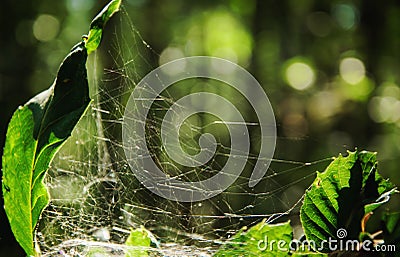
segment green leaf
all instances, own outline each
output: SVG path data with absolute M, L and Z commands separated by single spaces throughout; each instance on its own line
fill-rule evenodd
M 304 201 L 300 212 L 300 216 L 306 237 L 308 241 L 315 241 L 318 250 L 323 240 L 334 239 L 339 239 L 337 235 L 338 229 L 345 229 L 347 233 L 346 239 L 357 239 L 361 231 L 361 221 L 364 215 L 374 210 L 388 201 L 391 195 L 396 192 L 394 185 L 380 176 L 377 171 L 377 166 L 376 153 L 364 151 L 360 152 L 356 151 L 354 152 L 349 152 L 347 157 L 340 156 L 333 160 L 323 173 L 318 172 L 315 180 L 305 195 Z M 326 243 L 323 252 L 329 252 Z
M 34 257 L 39 255 L 39 249 L 35 249 L 34 242 L 34 231 L 43 209 L 49 204 L 49 196 L 43 180 L 50 163 L 56 152 L 70 135 L 78 121 L 85 111 L 90 101 L 86 67 L 85 66 L 88 54 L 96 49 L 100 43 L 104 25 L 113 14 L 120 9 L 121 0 L 112 0 L 92 22 L 88 39 L 76 45 L 65 59 L 61 65 L 54 83 L 50 88 L 33 98 L 14 113 L 8 127 L 2 161 L 3 181 L 2 185 L 4 200 L 4 207 L 15 237 L 27 254 Z
M 397 249 L 396 253 L 393 253 L 393 256 L 400 256 L 400 252 L 397 250 L 400 249 L 400 212 L 393 212 L 391 213 L 385 213 L 382 219 L 384 244 L 387 245 L 394 245 Z
M 74 47 L 61 65 L 54 83 L 49 89 L 36 96 L 14 113 L 8 127 L 2 161 L 4 206 L 13 232 L 17 240 L 28 255 L 37 256 L 33 243 L 33 233 L 42 211 L 49 202 L 49 196 L 43 180 L 50 163 L 55 153 L 69 136 L 90 102 L 86 69 L 85 65 L 87 57 L 87 53 L 83 42 Z
M 247 230 L 243 229 L 236 234 L 214 255 L 215 257 L 240 256 L 280 256 L 288 256 L 290 249 L 289 244 L 292 239 L 292 229 L 289 222 L 271 225 L 263 221 Z
M 86 42 L 86 46 L 88 54 L 97 49 L 101 41 L 104 27 L 107 22 L 114 14 L 115 13 L 119 11 L 122 0 L 113 0 L 108 4 L 107 4 L 99 14 L 92 20 Z
M 147 257 L 148 253 L 146 249 L 150 247 L 151 240 L 150 236 L 150 232 L 146 230 L 142 225 L 139 229 L 132 230 L 125 243 L 125 245 L 129 246 L 128 250 L 126 252 L 125 257 Z

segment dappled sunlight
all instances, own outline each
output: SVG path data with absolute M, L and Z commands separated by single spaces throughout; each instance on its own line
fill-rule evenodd
M 392 123 L 400 125 L 400 89 L 396 84 L 386 82 L 380 86 L 379 90 L 378 95 L 373 97 L 369 102 L 369 115 L 375 122 L 380 123 Z
M 57 35 L 59 31 L 60 24 L 57 18 L 51 15 L 46 14 L 42 14 L 37 18 L 33 24 L 33 34 L 37 40 L 45 42 L 48 41 L 53 40 Z
M 315 80 L 315 76 L 314 72 L 310 66 L 305 63 L 301 62 L 294 62 L 290 64 L 289 64 L 287 68 L 286 69 L 286 79 L 289 85 L 298 90 L 304 90 L 308 88 L 312 85 Z
M 339 25 L 341 27 L 346 30 L 348 30 L 352 29 L 357 25 L 358 21 L 358 12 L 355 8 L 351 3 L 348 4 L 342 3 L 333 6 L 333 10 L 332 10 L 334 18 Z
M 340 74 L 343 79 L 344 80 L 348 83 L 353 85 L 359 83 L 365 76 L 365 69 L 364 65 L 362 61 L 356 58 L 350 57 L 341 60 L 340 65 Z

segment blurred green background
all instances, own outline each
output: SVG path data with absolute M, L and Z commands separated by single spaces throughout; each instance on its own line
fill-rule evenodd
M 174 59 L 194 55 L 207 55 L 225 58 L 237 63 L 250 71 L 265 89 L 275 112 L 278 132 L 278 142 L 275 158 L 305 162 L 322 159 L 356 147 L 378 152 L 381 173 L 400 186 L 399 158 L 400 149 L 400 2 L 393 0 L 381 2 L 371 0 L 363 1 L 320 1 L 314 0 L 296 1 L 230 0 L 218 1 L 212 0 L 194 1 L 172 0 L 124 0 L 124 11 L 128 13 L 134 26 L 144 40 L 151 46 L 156 58 L 138 58 L 136 65 L 150 68 Z M 52 1 L 48 0 L 26 1 L 5 0 L 1 4 L 0 71 L 0 135 L 0 146 L 4 145 L 6 126 L 14 110 L 33 96 L 46 88 L 52 83 L 60 63 L 73 45 L 87 32 L 91 19 L 107 1 L 82 0 Z M 24 256 L 12 236 L 3 211 L 1 215 L 0 256 Z

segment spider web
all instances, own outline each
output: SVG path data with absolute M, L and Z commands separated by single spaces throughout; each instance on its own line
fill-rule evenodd
M 165 173 L 188 181 L 201 180 L 214 175 L 221 169 L 229 156 L 229 135 L 224 124 L 214 116 L 205 114 L 194 115 L 186 120 L 179 131 L 182 147 L 190 154 L 196 154 L 199 150 L 197 140 L 202 133 L 215 133 L 218 144 L 214 157 L 204 165 L 197 167 L 183 167 L 170 159 L 161 145 L 161 123 L 166 112 L 173 102 L 186 94 L 196 91 L 210 91 L 218 93 L 240 107 L 250 131 L 252 149 L 248 156 L 247 165 L 235 183 L 220 195 L 200 202 L 182 203 L 164 199 L 152 193 L 138 182 L 130 168 L 123 150 L 121 135 L 124 107 L 134 87 L 146 73 L 155 68 L 160 55 L 145 42 L 131 22 L 127 13 L 123 10 L 110 33 L 104 37 L 102 49 L 89 59 L 88 67 L 93 102 L 76 127 L 72 135 L 54 159 L 46 181 L 52 200 L 44 212 L 35 236 L 44 256 L 124 256 L 127 248 L 124 243 L 131 230 L 143 226 L 151 232 L 152 246 L 148 253 L 152 256 L 210 256 L 231 236 L 244 226 L 251 226 L 265 219 L 269 222 L 292 218 L 292 225 L 299 227 L 296 217 L 304 191 L 313 179 L 316 170 L 322 170 L 332 158 L 308 162 L 290 160 L 290 156 L 285 158 L 284 149 L 303 140 L 278 136 L 275 156 L 263 180 L 254 188 L 248 188 L 248 180 L 258 155 L 259 126 L 249 103 L 229 86 L 217 85 L 215 81 L 183 81 L 169 88 L 154 102 L 146 122 L 146 140 L 153 159 Z M 188 82 L 190 87 L 184 86 Z

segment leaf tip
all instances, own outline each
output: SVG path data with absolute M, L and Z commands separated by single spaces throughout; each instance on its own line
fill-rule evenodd
M 92 21 L 90 27 L 89 33 L 87 36 L 83 36 L 83 41 L 85 42 L 85 46 L 88 54 L 89 54 L 97 49 L 101 41 L 104 27 L 107 22 L 115 13 L 119 11 L 121 6 L 122 0 L 111 0 L 102 10 Z

